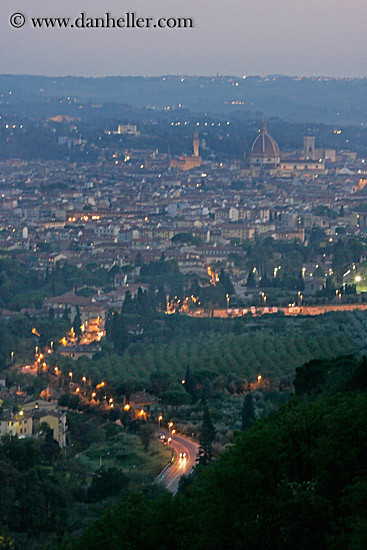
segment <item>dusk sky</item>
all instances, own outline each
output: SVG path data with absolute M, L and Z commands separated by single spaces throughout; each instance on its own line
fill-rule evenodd
M 83 75 L 87 76 L 185 74 L 208 75 L 219 73 L 237 75 L 271 74 L 302 75 L 366 76 L 367 35 L 365 31 L 367 9 L 366 0 L 237 0 L 128 0 L 124 2 L 112 0 L 0 0 L 0 46 L 1 50 L 0 73 L 59 75 Z M 133 11 L 140 17 L 193 17 L 195 29 L 32 29 L 29 20 L 22 29 L 12 29 L 8 18 L 17 11 L 27 17 L 78 17 L 83 10 L 89 17 L 101 17 L 108 11 L 114 18 L 123 17 L 126 12 Z

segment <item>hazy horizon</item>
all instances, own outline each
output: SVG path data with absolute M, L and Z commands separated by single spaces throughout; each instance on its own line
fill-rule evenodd
M 352 0 L 347 4 L 341 0 L 326 0 L 321 3 L 316 0 L 296 3 L 292 0 L 280 0 L 276 3 L 264 0 L 253 3 L 231 0 L 224 5 L 217 0 L 204 1 L 199 4 L 193 0 L 182 2 L 175 0 L 147 0 L 137 3 L 129 2 L 122 6 L 118 0 L 90 0 L 86 3 L 81 0 L 64 0 L 62 4 L 45 0 L 2 0 L 0 8 L 0 47 L 4 54 L 0 62 L 0 73 L 54 76 L 157 76 L 174 74 L 212 76 L 218 73 L 228 75 L 259 75 L 280 74 L 285 76 L 314 75 L 325 75 L 337 78 L 365 78 L 367 74 L 365 62 L 367 47 L 365 28 L 366 6 L 363 0 Z M 107 12 L 116 18 L 133 11 L 140 17 L 192 17 L 196 26 L 191 29 L 70 29 L 31 28 L 30 17 L 78 17 L 82 11 L 89 17 L 101 17 Z M 10 26 L 10 15 L 22 12 L 28 21 L 23 28 L 15 29 Z
M 286 73 L 250 74 L 245 75 L 229 73 L 210 73 L 206 74 L 202 73 L 198 74 L 190 73 L 173 73 L 141 74 L 108 74 L 102 75 L 80 74 L 53 74 L 31 73 L 11 73 L 1 72 L 0 76 L 7 77 L 27 77 L 50 78 L 79 78 L 92 79 L 115 78 L 159 78 L 168 77 L 203 78 L 212 78 L 217 77 L 245 79 L 246 78 L 289 78 L 312 79 L 316 79 L 357 80 L 363 80 L 367 79 L 367 74 L 363 76 L 337 75 L 323 74 L 284 74 Z

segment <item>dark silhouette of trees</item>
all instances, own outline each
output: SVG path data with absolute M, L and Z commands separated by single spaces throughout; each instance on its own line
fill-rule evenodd
M 253 400 L 252 395 L 251 393 L 247 393 L 244 399 L 241 416 L 242 418 L 242 431 L 244 431 L 251 427 L 251 426 L 255 421 L 255 414 Z
M 203 425 L 200 440 L 200 444 L 197 459 L 198 464 L 203 466 L 207 466 L 210 462 L 212 458 L 212 444 L 215 438 L 215 430 L 212 421 L 210 413 L 207 405 L 204 410 L 203 421 Z
M 123 317 L 123 315 L 116 312 L 114 312 L 108 319 L 106 323 L 106 332 L 107 338 L 113 342 L 116 353 L 121 354 L 127 348 L 128 342 L 128 333 Z
M 81 328 L 82 324 L 81 319 L 79 307 L 77 307 L 77 309 L 75 317 L 73 323 L 73 327 L 75 335 L 79 342 L 82 333 Z
M 251 269 L 248 275 L 247 280 L 246 286 L 250 288 L 252 288 L 256 287 L 256 282 L 254 274 L 252 269 Z

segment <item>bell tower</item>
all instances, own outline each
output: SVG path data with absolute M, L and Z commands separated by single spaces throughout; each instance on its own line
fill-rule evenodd
M 304 146 L 303 151 L 303 155 L 305 160 L 315 160 L 315 137 L 313 136 L 305 136 L 303 139 Z
M 199 137 L 198 132 L 196 132 L 194 133 L 193 144 L 193 151 L 194 157 L 198 158 L 199 156 Z

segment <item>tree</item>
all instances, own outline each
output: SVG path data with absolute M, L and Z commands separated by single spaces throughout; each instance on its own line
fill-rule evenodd
M 134 266 L 141 267 L 143 262 L 142 257 L 142 256 L 141 252 L 138 252 L 135 258 L 134 264 L 136 265 Z
M 254 423 L 255 419 L 255 414 L 253 402 L 252 395 L 251 393 L 247 393 L 244 399 L 242 410 L 242 431 L 244 431 L 248 429 Z
M 77 307 L 76 315 L 73 322 L 73 327 L 75 335 L 76 336 L 78 340 L 80 340 L 81 334 L 81 325 L 82 325 L 79 307 Z
M 88 499 L 92 502 L 97 502 L 107 497 L 113 496 L 121 492 L 126 487 L 129 481 L 127 475 L 117 468 L 107 468 L 101 467 L 94 475 L 90 486 L 88 490 Z
M 159 395 L 163 392 L 166 391 L 169 386 L 171 381 L 170 376 L 167 372 L 158 369 L 150 373 L 149 377 L 150 387 L 150 391 L 155 395 Z
M 106 323 L 106 334 L 108 339 L 113 342 L 114 346 L 115 352 L 122 355 L 128 344 L 128 332 L 122 315 L 114 311 L 109 318 Z
M 190 394 L 193 398 L 195 394 L 195 384 L 192 375 L 191 376 L 190 366 L 188 365 L 186 369 L 185 378 L 185 388 L 186 392 Z
M 53 433 L 47 433 L 41 446 L 41 451 L 43 455 L 48 462 L 52 464 L 59 458 L 61 450 L 59 445 L 57 441 L 53 437 Z
M 161 286 L 158 291 L 156 295 L 156 302 L 157 306 L 160 311 L 165 312 L 167 307 L 167 300 L 166 293 L 163 287 Z
M 149 447 L 153 434 L 154 430 L 152 426 L 149 424 L 143 424 L 139 426 L 139 430 L 138 434 L 143 446 L 144 452 L 148 452 Z
M 134 303 L 132 299 L 131 292 L 129 291 L 127 291 L 125 295 L 125 298 L 122 307 L 121 312 L 127 314 L 131 314 L 135 313 L 135 307 Z
M 270 280 L 266 273 L 267 272 L 265 272 L 261 279 L 259 283 L 259 287 L 262 288 L 267 288 L 271 287 L 273 283 Z
M 180 405 L 187 404 L 190 400 L 190 396 L 185 389 L 182 384 L 178 383 L 172 383 L 169 387 L 165 392 L 161 394 L 162 403 L 166 403 L 175 406 L 173 407 L 177 407 Z
M 234 292 L 234 288 L 232 284 L 231 280 L 229 276 L 224 270 L 225 269 L 221 269 L 219 276 L 219 280 L 220 284 L 224 287 L 225 292 L 230 295 L 235 293 Z
M 70 315 L 70 310 L 69 308 L 65 308 L 62 318 L 64 320 L 70 322 L 69 313 Z
M 203 421 L 203 426 L 201 435 L 200 439 L 200 443 L 197 460 L 198 464 L 203 466 L 207 466 L 210 462 L 212 458 L 212 444 L 215 438 L 215 430 L 212 421 L 210 413 L 207 405 L 204 410 Z
M 247 280 L 246 286 L 250 288 L 252 288 L 256 287 L 256 282 L 254 274 L 252 269 L 251 269 L 248 275 Z

